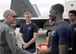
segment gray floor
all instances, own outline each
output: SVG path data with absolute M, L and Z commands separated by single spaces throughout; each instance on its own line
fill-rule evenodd
M 46 38 L 46 34 L 45 36 L 46 31 L 42 30 L 44 31 L 39 31 L 38 33 L 38 37 L 36 41 L 36 46 L 38 46 L 40 44 L 46 43 L 47 44 L 45 40 Z M 17 35 L 17 40 L 18 44 L 20 47 L 21 49 L 21 43 L 18 37 L 20 35 L 19 31 L 19 27 L 18 29 L 17 27 L 15 31 Z

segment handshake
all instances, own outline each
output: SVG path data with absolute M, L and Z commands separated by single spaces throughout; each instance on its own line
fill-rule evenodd
M 47 53 L 48 49 L 48 45 L 46 44 L 39 44 L 39 46 L 37 48 L 37 54 L 48 54 L 48 51 Z

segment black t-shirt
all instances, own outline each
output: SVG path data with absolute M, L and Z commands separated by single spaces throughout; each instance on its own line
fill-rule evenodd
M 71 29 L 72 33 L 71 31 L 72 35 L 72 37 L 71 35 L 72 39 L 72 50 L 74 54 L 75 54 L 76 50 L 76 24 L 72 25 L 71 24 Z
M 49 42 L 51 47 L 51 54 L 59 54 L 59 45 L 60 45 L 64 44 L 69 45 L 69 44 L 71 40 L 71 34 L 70 36 L 71 32 L 69 24 L 67 24 L 67 23 L 63 21 L 61 22 L 57 25 L 56 26 L 51 32 L 51 42 Z
M 23 40 L 27 43 L 28 42 L 33 38 L 33 34 L 34 32 L 38 32 L 37 25 L 33 23 L 29 23 L 31 24 L 26 25 L 28 24 L 23 24 L 20 28 L 20 33 L 22 33 Z M 35 47 L 35 42 L 31 44 L 30 47 L 27 48 L 35 48 L 36 46 Z

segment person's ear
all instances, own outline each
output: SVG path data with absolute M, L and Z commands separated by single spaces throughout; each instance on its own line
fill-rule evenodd
M 8 18 L 8 16 L 3 17 L 6 18 Z
M 8 18 L 8 16 L 5 16 L 5 18 Z
M 10 16 L 6 16 L 7 19 L 10 19 L 12 17 Z

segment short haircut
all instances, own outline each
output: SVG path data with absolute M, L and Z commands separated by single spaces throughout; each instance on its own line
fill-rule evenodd
M 31 13 L 27 11 L 23 14 L 31 14 Z
M 5 12 L 4 10 L 3 17 L 4 17 L 8 16 L 12 14 L 13 14 L 14 11 L 12 10 L 6 10 Z
M 63 14 L 64 10 L 64 6 L 61 4 L 56 4 L 52 6 L 52 9 L 56 10 L 57 11 L 59 12 L 57 13 Z
M 76 10 L 71 10 L 67 13 L 73 13 L 76 17 Z
M 24 14 L 24 15 L 28 15 L 32 16 L 30 12 L 28 11 L 27 10 Z

